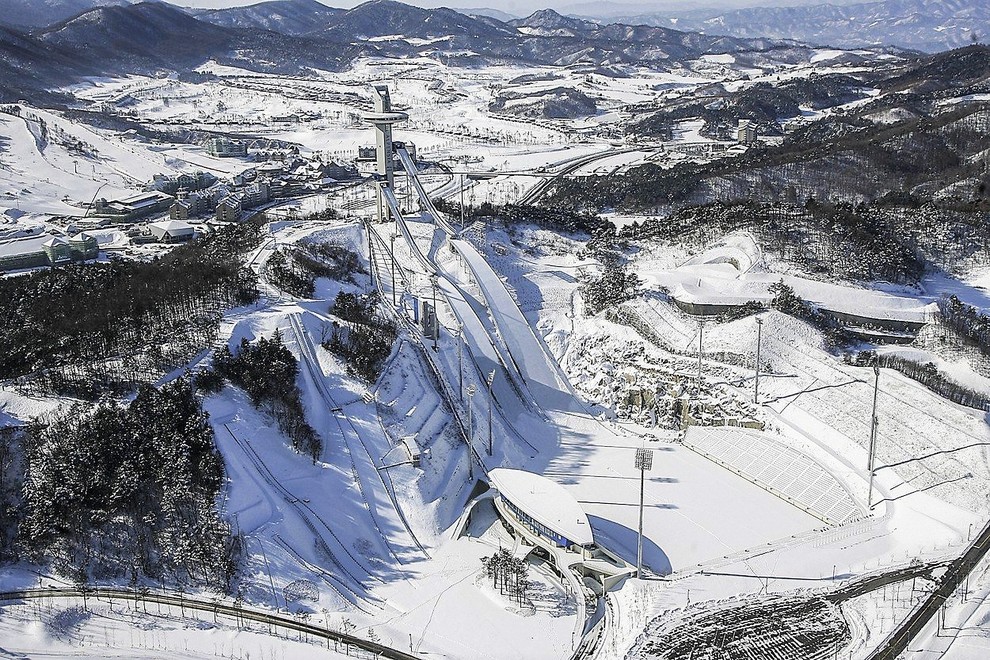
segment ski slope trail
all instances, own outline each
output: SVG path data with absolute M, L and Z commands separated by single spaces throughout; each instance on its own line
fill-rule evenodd
M 475 368 L 475 380 L 482 384 L 492 372 L 505 374 L 506 378 L 496 378 L 492 384 L 492 392 L 507 421 L 516 424 L 533 409 L 532 395 L 527 391 L 524 378 L 517 368 L 511 354 L 502 342 L 496 340 L 497 332 L 490 319 L 484 301 L 478 299 L 450 273 L 437 266 L 436 257 L 440 246 L 445 244 L 446 232 L 434 231 L 433 224 L 426 221 L 415 222 L 407 220 L 399 213 L 389 190 L 385 189 L 387 200 L 395 218 L 400 234 L 404 237 L 414 260 L 421 265 L 427 275 L 435 276 L 438 293 L 451 309 L 468 349 L 467 356 Z M 429 243 L 429 259 L 423 252 L 421 244 Z
M 297 315 L 290 315 L 290 326 L 300 349 L 304 369 L 309 375 L 332 417 L 345 444 L 355 482 L 364 504 L 362 512 L 368 514 L 368 528 L 377 529 L 387 552 L 401 565 L 429 557 L 425 549 L 412 531 L 400 510 L 393 494 L 382 477 L 375 463 L 369 443 L 349 415 L 343 412 L 342 406 L 334 399 L 325 383 L 325 375 L 320 366 L 312 340 Z
M 257 492 L 264 495 L 271 517 L 278 513 L 279 518 L 292 514 L 312 535 L 316 556 L 322 561 L 329 560 L 339 573 L 330 572 L 308 560 L 297 550 L 288 545 L 277 533 L 273 539 L 286 549 L 305 568 L 314 572 L 339 596 L 360 609 L 364 600 L 380 607 L 379 601 L 367 591 L 368 586 L 360 575 L 372 575 L 353 554 L 316 510 L 294 494 L 278 480 L 247 438 L 241 438 L 233 432 L 228 424 L 224 423 L 223 427 L 249 461 L 238 467 L 258 486 Z M 266 494 L 271 490 L 279 494 L 288 508 L 278 506 L 271 495 Z M 330 544 L 324 534 L 323 530 L 330 534 Z M 331 542 L 337 550 L 330 549 Z M 254 467 L 253 473 L 247 467 Z
M 494 334 L 489 330 L 488 334 L 499 340 L 506 350 L 506 355 L 524 384 L 533 397 L 538 408 L 545 411 L 556 410 L 579 413 L 587 413 L 587 408 L 579 399 L 554 358 L 534 331 L 502 280 L 470 242 L 457 238 L 454 229 L 438 211 L 419 180 L 416 167 L 405 148 L 399 148 L 396 155 L 415 187 L 422 211 L 421 220 L 432 223 L 434 230 L 424 238 L 430 242 L 425 250 L 420 246 L 401 213 L 391 190 L 386 187 L 382 188 L 389 206 L 404 237 L 428 272 L 443 276 L 457 287 L 458 275 L 450 263 L 440 258 L 440 246 L 447 244 L 460 257 L 471 278 L 480 290 L 483 303 L 494 326 Z
M 504 391 L 495 393 L 504 414 L 517 432 L 526 435 L 537 433 L 542 437 L 560 437 L 555 429 L 545 428 L 535 431 L 532 425 L 540 420 L 526 418 L 527 409 L 536 412 L 548 422 L 553 411 L 579 417 L 559 426 L 583 429 L 581 435 L 603 432 L 613 446 L 616 431 L 599 423 L 574 391 L 568 379 L 524 315 L 503 281 L 472 244 L 456 237 L 454 229 L 437 210 L 419 181 L 414 163 L 404 149 L 397 149 L 399 160 L 414 184 L 422 211 L 418 222 L 411 222 L 404 217 L 391 189 L 382 186 L 382 194 L 412 255 L 426 274 L 436 278 L 436 285 L 455 315 L 476 362 L 491 364 L 493 355 L 486 348 L 491 345 L 509 380 L 514 382 L 515 397 L 522 405 L 514 410 Z M 479 296 L 472 296 L 468 290 L 472 282 L 477 286 Z M 448 257 L 458 255 L 462 269 L 456 261 Z M 450 252 L 439 248 L 448 244 Z M 524 422 L 527 428 L 522 428 L 516 422 Z
M 493 340 L 495 333 L 483 303 L 457 282 L 440 273 L 437 278 L 437 295 L 450 309 L 459 330 L 442 339 L 445 349 L 435 354 L 435 361 L 442 363 L 447 374 L 455 374 L 450 382 L 457 382 L 460 389 L 455 398 L 465 405 L 472 405 L 466 394 L 470 386 L 484 384 L 492 372 L 505 375 L 492 380 L 493 407 L 498 411 L 497 419 L 504 421 L 503 430 L 516 438 L 521 446 L 536 451 L 535 446 L 518 430 L 531 428 L 530 417 L 537 421 L 541 419 L 533 409 L 532 398 L 526 390 L 503 345 Z M 379 275 L 376 279 L 382 299 L 387 299 L 390 292 L 390 264 L 377 258 L 374 263 Z M 370 233 L 373 243 L 379 246 L 373 253 L 382 256 L 388 254 L 388 244 L 381 234 L 382 228 L 372 228 Z M 405 264 L 397 266 L 397 279 L 401 278 L 405 286 L 417 278 L 417 273 Z M 400 219 L 400 227 L 417 230 L 428 226 L 432 233 L 432 225 L 412 223 L 408 226 Z M 419 258 L 424 258 L 413 241 L 412 248 Z M 409 260 L 418 261 L 415 254 Z
M 496 364 L 502 367 L 507 378 L 494 378 L 493 393 L 505 420 L 519 435 L 529 438 L 554 439 L 554 446 L 586 444 L 598 436 L 606 446 L 638 446 L 640 440 L 595 418 L 574 391 L 569 381 L 525 317 L 501 278 L 470 243 L 452 237 L 441 227 L 408 221 L 396 212 L 393 208 L 400 233 L 406 240 L 416 262 L 428 262 L 427 274 L 435 275 L 438 289 L 456 318 L 470 353 L 469 357 L 483 374 L 482 383 L 489 373 L 488 366 Z M 431 250 L 440 241 L 445 241 L 454 251 Z M 427 250 L 447 258 L 427 257 Z M 477 287 L 478 295 L 471 294 L 472 282 Z

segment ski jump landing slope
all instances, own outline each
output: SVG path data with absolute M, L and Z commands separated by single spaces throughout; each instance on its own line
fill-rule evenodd
M 480 288 L 484 304 L 494 324 L 494 330 L 504 345 L 505 351 L 498 351 L 498 343 L 490 340 L 508 371 L 515 371 L 540 409 L 576 412 L 587 412 L 573 391 L 568 380 L 535 333 L 503 282 L 473 245 L 457 238 L 454 229 L 437 210 L 419 180 L 417 168 L 405 148 L 399 147 L 396 151 L 401 164 L 415 187 L 423 212 L 423 219 L 432 222 L 437 231 L 431 242 L 430 256 L 436 255 L 435 247 L 443 235 L 461 257 L 472 278 Z M 447 282 L 440 284 L 445 293 L 452 293 L 447 283 L 458 290 L 448 298 L 460 323 L 469 331 L 477 329 L 474 323 L 465 324 L 465 318 L 477 316 L 484 326 L 483 316 L 473 306 L 470 313 L 457 300 L 467 303 L 473 299 L 457 282 L 455 274 L 445 270 L 442 264 L 433 259 L 427 259 L 416 245 L 391 190 L 383 187 L 386 199 L 400 229 L 417 259 L 429 272 L 443 274 Z M 514 369 L 508 370 L 510 362 Z
M 546 411 L 555 410 L 574 412 L 587 412 L 576 397 L 568 380 L 535 333 L 503 282 L 473 245 L 461 239 L 451 239 L 450 243 L 463 260 L 482 293 L 486 305 L 497 330 L 521 376 L 540 408 Z
M 486 322 L 488 318 L 484 303 L 476 299 L 449 274 L 440 269 L 424 255 L 417 242 L 410 224 L 401 213 L 393 191 L 383 186 L 384 197 L 395 219 L 399 232 L 405 240 L 414 259 L 428 275 L 434 276 L 438 292 L 449 305 L 463 332 L 463 337 L 468 348 L 467 355 L 476 368 L 479 380 L 483 381 L 489 373 L 501 367 L 509 379 L 495 379 L 492 386 L 494 395 L 504 415 L 516 423 L 523 413 L 522 407 L 529 408 L 529 403 L 523 393 L 525 386 L 510 354 L 502 344 L 493 341 L 493 328 Z M 430 226 L 431 246 L 445 233 L 433 230 L 432 219 L 428 213 L 417 226 Z M 524 406 L 510 406 L 507 402 L 519 400 Z

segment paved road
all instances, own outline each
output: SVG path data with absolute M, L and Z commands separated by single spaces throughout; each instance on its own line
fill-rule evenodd
M 939 608 L 943 605 L 990 549 L 990 521 L 984 528 L 962 556 L 951 562 L 937 589 L 918 607 L 868 656 L 867 660 L 894 660 L 901 654 L 937 613 Z
M 600 152 L 577 158 L 567 164 L 558 171 L 554 172 L 552 177 L 538 182 L 517 202 L 524 205 L 534 204 L 547 190 L 555 181 L 561 177 L 575 172 L 582 167 L 595 161 L 620 154 L 638 150 L 634 147 L 628 147 Z

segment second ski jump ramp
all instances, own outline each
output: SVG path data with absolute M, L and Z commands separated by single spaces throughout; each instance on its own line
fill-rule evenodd
M 452 227 L 436 209 L 419 180 L 415 164 L 403 146 L 397 144 L 396 154 L 416 190 L 424 216 L 433 219 L 436 230 L 445 234 L 454 250 L 461 256 L 467 269 L 478 284 L 499 338 L 508 352 L 508 356 L 538 406 L 546 411 L 587 412 L 548 350 L 536 334 L 502 281 L 480 253 L 469 242 L 456 238 Z M 400 225 L 404 223 L 396 202 L 390 191 L 385 188 L 387 200 Z M 440 269 L 435 259 L 426 259 L 419 250 L 419 257 L 429 272 L 437 273 Z M 406 227 L 403 235 L 412 244 L 416 243 Z
M 472 244 L 460 239 L 451 239 L 451 244 L 464 261 L 479 287 L 488 306 L 488 310 L 498 332 L 527 386 L 539 405 L 545 410 L 563 410 L 573 412 L 583 412 L 566 378 L 561 374 L 559 366 L 555 363 L 512 297 L 502 280 Z

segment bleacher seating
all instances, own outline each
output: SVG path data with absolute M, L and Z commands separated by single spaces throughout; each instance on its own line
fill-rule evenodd
M 849 492 L 834 476 L 809 457 L 760 432 L 732 427 L 690 427 L 686 432 L 684 444 L 705 457 L 739 474 L 781 498 L 803 509 L 830 524 L 843 524 L 861 516 L 862 512 Z

